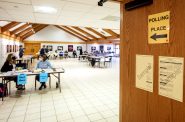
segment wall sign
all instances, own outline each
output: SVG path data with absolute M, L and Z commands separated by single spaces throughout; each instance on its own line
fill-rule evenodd
M 174 99 L 178 101 L 183 102 L 183 80 L 184 62 L 184 58 L 174 57 L 166 57 L 160 56 L 159 59 L 159 95 L 160 95 Z
M 40 73 L 39 77 L 39 81 L 42 82 L 47 82 L 48 78 L 48 73 Z
M 153 92 L 153 56 L 151 55 L 136 55 L 136 87 L 147 91 Z
M 27 75 L 25 74 L 19 74 L 17 77 L 17 84 L 20 85 L 25 85 L 27 81 Z
M 165 43 L 169 43 L 169 38 L 170 22 L 170 11 L 165 11 L 167 12 L 157 13 L 159 14 L 149 15 L 148 18 L 148 43 L 150 44 Z

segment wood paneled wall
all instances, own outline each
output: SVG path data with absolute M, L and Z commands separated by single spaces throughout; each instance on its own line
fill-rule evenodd
M 120 46 L 121 48 L 120 53 L 121 51 L 120 84 L 120 122 L 185 122 L 185 99 L 183 103 L 158 95 L 158 56 L 166 56 L 185 57 L 185 0 L 154 0 L 154 3 L 152 5 L 140 8 L 130 11 L 125 11 L 124 4 L 132 0 L 125 0 L 121 5 L 121 41 Z M 148 44 L 148 26 L 147 21 L 148 15 L 163 12 L 169 10 L 171 13 L 171 18 L 170 22 L 171 26 L 170 31 L 170 44 L 153 44 L 155 45 Z M 154 55 L 154 92 L 150 93 L 143 90 L 137 89 L 135 86 L 135 74 L 136 54 Z M 185 98 L 185 92 L 183 97 Z
M 25 50 L 25 54 L 28 55 L 36 55 L 36 53 L 38 53 L 41 48 L 41 43 L 24 43 Z

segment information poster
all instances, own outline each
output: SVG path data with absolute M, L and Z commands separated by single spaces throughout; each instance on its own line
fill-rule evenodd
M 184 68 L 183 70 L 184 64 L 184 58 L 174 57 L 168 57 L 160 56 L 159 59 L 159 95 L 167 97 L 178 101 L 183 102 L 183 74 Z
M 136 55 L 136 87 L 150 92 L 153 92 L 153 56 L 151 55 Z
M 48 78 L 48 73 L 40 73 L 39 77 L 39 81 L 43 83 L 43 82 L 47 82 Z
M 17 77 L 17 84 L 20 85 L 25 85 L 27 81 L 27 75 L 25 74 L 19 74 Z
M 169 43 L 169 39 L 170 23 L 170 11 L 166 11 L 166 12 L 159 13 L 157 14 L 149 15 L 148 20 L 148 40 L 149 44 L 165 43 Z

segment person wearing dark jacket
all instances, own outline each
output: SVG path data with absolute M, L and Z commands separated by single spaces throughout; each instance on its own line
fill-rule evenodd
M 5 72 L 12 71 L 14 67 L 16 59 L 15 55 L 14 57 L 13 54 L 9 54 L 7 57 L 7 58 L 4 64 L 1 69 L 1 72 Z
M 80 51 L 80 55 L 83 55 L 83 52 L 81 48 Z
M 7 58 L 4 64 L 1 69 L 1 72 L 8 72 L 13 70 L 14 68 L 15 70 L 16 58 L 13 54 L 9 54 L 7 57 Z M 4 79 L 7 80 L 11 81 L 11 80 L 16 82 L 16 88 L 18 88 L 18 90 L 23 90 L 26 88 L 23 89 L 22 85 L 19 85 L 18 87 L 17 82 L 17 77 L 9 77 Z
M 23 49 L 22 45 L 20 45 L 19 52 L 19 58 L 22 58 L 24 54 L 24 47 Z
M 73 52 L 73 57 L 76 58 L 77 57 L 77 53 L 75 49 Z
M 40 50 L 40 56 L 44 55 L 46 53 L 45 44 Z

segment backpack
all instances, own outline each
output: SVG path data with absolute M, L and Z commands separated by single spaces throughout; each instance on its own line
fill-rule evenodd
M 7 95 L 7 86 L 1 83 L 0 84 L 0 96 L 1 98 Z M 4 92 L 4 96 L 3 94 Z

